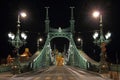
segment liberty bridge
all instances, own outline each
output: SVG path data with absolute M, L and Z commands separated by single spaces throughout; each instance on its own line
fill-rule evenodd
M 23 66 L 24 69 L 28 69 L 29 71 L 30 72 L 23 73 L 17 74 L 19 75 L 15 75 L 12 77 L 8 79 L 11 80 L 94 80 L 92 79 L 99 80 L 110 80 L 110 79 L 103 77 L 99 74 L 91 71 L 99 71 L 99 67 L 100 63 L 95 61 L 96 60 L 91 59 L 85 52 L 80 49 L 77 48 L 73 38 L 74 34 L 73 36 L 74 31 L 75 23 L 73 11 L 74 7 L 70 7 L 71 11 L 70 26 L 65 28 L 63 28 L 59 27 L 58 29 L 54 28 L 51 25 L 50 27 L 50 22 L 48 14 L 48 11 L 49 7 L 45 7 L 46 11 L 45 27 L 45 31 L 47 35 L 47 37 L 44 45 L 42 49 L 38 49 L 35 54 L 31 57 L 30 57 L 29 61 L 24 64 L 26 66 Z M 62 63 L 62 65 L 58 65 L 57 67 L 57 56 L 53 55 L 52 54 L 52 50 L 50 42 L 55 38 L 60 38 L 58 37 L 67 39 L 69 42 L 69 44 L 67 52 L 68 53 L 67 57 L 63 57 L 64 59 Z M 22 67 L 22 64 L 21 65 Z

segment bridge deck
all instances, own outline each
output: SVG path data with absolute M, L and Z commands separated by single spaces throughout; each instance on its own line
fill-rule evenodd
M 84 71 L 79 69 L 66 66 L 53 66 L 43 71 L 41 69 L 33 72 L 28 72 L 26 73 L 13 76 L 8 79 L 3 79 L 6 80 L 109 80 L 111 79 L 106 79 L 102 77 L 98 74 L 92 73 L 88 71 Z

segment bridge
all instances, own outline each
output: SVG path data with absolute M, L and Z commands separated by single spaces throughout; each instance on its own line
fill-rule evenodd
M 85 80 L 89 79 L 90 80 L 97 79 L 102 80 L 106 80 L 106 79 L 100 76 L 100 74 L 92 72 L 89 71 L 94 71 L 98 72 L 99 70 L 99 66 L 100 64 L 94 60 L 89 57 L 85 52 L 80 49 L 77 48 L 73 38 L 74 37 L 73 32 L 74 34 L 75 19 L 74 21 L 73 11 L 74 7 L 70 7 L 71 11 L 70 26 L 63 29 L 60 27 L 57 29 L 50 26 L 50 22 L 48 14 L 48 8 L 50 7 L 45 7 L 46 9 L 45 30 L 47 37 L 45 43 L 42 49 L 38 49 L 36 52 L 29 60 L 26 64 L 25 69 L 29 69 L 29 73 L 21 74 L 17 76 L 11 78 L 13 79 L 10 80 L 24 80 L 22 79 L 29 80 L 81 80 L 79 79 Z M 62 61 L 62 66 L 57 66 L 57 55 L 53 55 L 52 52 L 51 43 L 49 42 L 55 38 L 60 38 L 58 37 L 67 39 L 69 42 L 67 53 L 69 54 L 65 57 L 61 57 L 64 58 L 63 63 Z M 93 77 L 87 77 L 85 76 L 89 76 L 88 75 Z M 43 74 L 39 74 L 43 72 Z M 82 75 L 82 76 L 80 75 L 81 73 Z M 34 78 L 32 77 L 33 75 L 34 77 Z M 16 78 L 19 77 L 18 79 Z M 84 73 L 84 77 L 83 75 Z
M 67 53 L 68 51 L 68 56 L 66 58 L 64 63 L 68 64 L 67 65 L 80 67 L 80 68 L 88 70 L 93 69 L 94 69 L 94 70 L 98 68 L 99 64 L 99 63 L 93 60 L 89 57 L 82 51 L 78 49 L 77 48 L 73 38 L 74 26 L 75 21 L 73 15 L 73 8 L 75 7 L 70 7 L 71 9 L 71 14 L 70 27 L 63 29 L 60 27 L 57 29 L 53 28 L 49 26 L 50 21 L 48 15 L 48 7 L 46 7 L 46 16 L 45 25 L 47 36 L 47 40 L 46 38 L 45 44 L 42 50 L 38 50 L 36 54 L 34 54 L 34 55 L 30 61 L 30 67 L 29 65 L 30 69 L 34 70 L 37 69 L 38 69 L 43 66 L 50 66 L 50 65 L 55 63 L 55 61 L 56 61 L 54 56 L 50 53 L 53 53 L 50 51 L 52 51 L 50 43 L 52 39 L 59 37 L 65 38 L 68 39 L 69 43 L 69 47 Z

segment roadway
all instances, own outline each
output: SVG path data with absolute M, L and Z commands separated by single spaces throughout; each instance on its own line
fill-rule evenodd
M 42 69 L 34 71 L 21 74 L 10 76 L 12 77 L 0 77 L 0 80 L 112 80 L 110 79 L 104 78 L 99 75 L 99 74 L 88 71 L 83 70 L 71 67 L 65 66 L 53 66 L 51 67 L 50 67 L 46 69 Z

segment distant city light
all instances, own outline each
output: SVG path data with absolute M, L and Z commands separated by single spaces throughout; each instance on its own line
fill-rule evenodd
M 80 42 L 81 40 L 81 38 L 78 38 L 77 41 Z
M 41 38 L 39 38 L 39 41 L 42 42 L 44 40 Z

